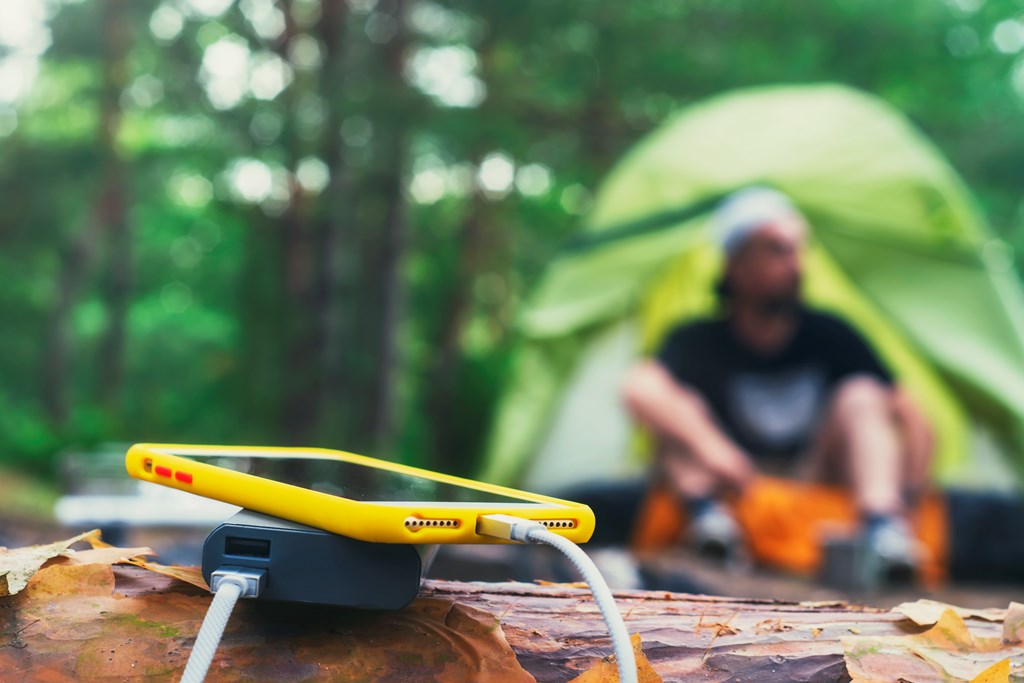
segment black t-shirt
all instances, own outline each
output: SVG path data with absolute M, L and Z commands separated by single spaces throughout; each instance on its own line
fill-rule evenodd
M 786 346 L 770 356 L 761 355 L 744 346 L 736 337 L 729 321 L 725 319 L 700 321 L 675 328 L 657 354 L 658 359 L 677 381 L 697 390 L 708 404 L 721 427 L 742 447 L 753 455 L 793 455 L 808 447 L 832 391 L 839 382 L 852 375 L 865 374 L 891 385 L 892 376 L 865 340 L 846 323 L 830 315 L 805 309 L 800 312 L 797 330 Z

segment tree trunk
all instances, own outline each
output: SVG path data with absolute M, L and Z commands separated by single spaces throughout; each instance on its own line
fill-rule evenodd
M 100 141 L 105 161 L 104 186 L 101 192 L 99 212 L 101 223 L 105 226 L 108 245 L 108 259 L 104 292 L 108 313 L 107 327 L 98 350 L 99 397 L 102 404 L 114 415 L 119 411 L 118 397 L 122 382 L 125 361 L 126 321 L 134 279 L 133 256 L 133 237 L 128 215 L 128 176 L 125 163 L 117 147 L 117 136 L 121 120 L 120 98 L 127 82 L 127 58 L 130 42 L 130 27 L 126 16 L 127 0 L 105 0 L 102 15 L 106 38 L 104 46 L 106 54 L 104 84 L 101 106 Z
M 401 373 L 401 361 L 399 347 L 400 328 L 404 318 L 406 298 L 406 288 L 402 267 L 408 229 L 408 212 L 403 190 L 406 142 L 403 136 L 396 136 L 389 151 L 389 165 L 397 173 L 390 180 L 386 195 L 389 206 L 383 226 L 383 239 L 379 264 L 381 300 L 379 323 L 379 352 L 377 368 L 372 440 L 377 454 L 388 455 L 394 441 L 397 413 L 397 387 Z
M 75 230 L 61 251 L 61 272 L 58 280 L 56 302 L 48 320 L 43 346 L 42 391 L 47 414 L 55 425 L 62 426 L 69 418 L 72 377 L 72 361 L 75 351 L 71 318 L 97 262 L 99 244 L 105 234 L 110 246 L 111 262 L 105 290 L 110 318 L 100 347 L 98 360 L 100 397 L 112 408 L 123 373 L 125 320 L 131 286 L 131 238 L 127 218 L 126 174 L 123 161 L 117 149 L 117 136 L 121 121 L 120 96 L 126 82 L 129 27 L 124 15 L 127 0 L 105 0 L 102 16 L 104 38 L 103 86 L 97 135 L 102 175 L 98 197 L 82 226 Z
M 291 181 L 289 203 L 277 226 L 280 240 L 285 305 L 282 323 L 285 336 L 284 354 L 279 367 L 284 388 L 279 424 L 286 439 L 290 444 L 305 445 L 312 443 L 320 416 L 319 393 L 318 389 L 320 376 L 315 299 L 316 271 L 320 260 L 316 252 L 309 213 L 310 205 L 308 196 L 297 182 Z M 294 174 L 303 155 L 302 143 L 293 121 L 302 79 L 297 78 L 295 82 L 282 96 L 290 114 L 283 128 L 281 141 L 287 169 Z M 278 52 L 285 60 L 296 33 L 291 0 L 281 0 L 281 9 L 285 16 L 285 28 L 277 47 Z
M 403 73 L 405 54 L 409 44 L 406 15 L 408 4 L 406 0 L 392 0 L 390 12 L 396 23 L 396 34 L 386 45 L 383 55 L 393 107 L 389 129 L 384 132 L 383 141 L 385 163 L 383 197 L 386 206 L 378 270 L 378 290 L 381 296 L 377 338 L 378 345 L 371 438 L 375 451 L 380 455 L 389 455 L 394 443 L 397 408 L 397 387 L 401 372 L 401 361 L 399 349 L 399 334 L 405 311 L 406 289 L 402 267 L 408 232 L 408 210 L 404 188 L 408 153 L 409 135 L 407 128 L 410 116 L 407 110 L 411 99 Z
M 472 196 L 469 209 L 460 227 L 457 240 L 460 249 L 457 270 L 451 295 L 444 313 L 435 345 L 434 361 L 427 387 L 427 409 L 432 424 L 434 465 L 448 471 L 459 470 L 471 463 L 451 461 L 459 451 L 457 441 L 457 381 L 461 358 L 459 342 L 464 328 L 472 312 L 472 292 L 474 279 L 480 269 L 487 224 L 490 219 L 487 200 L 477 190 Z
M 431 421 L 431 466 L 440 468 L 444 471 L 464 473 L 476 466 L 475 456 L 459 443 L 458 382 L 462 359 L 460 341 L 464 327 L 471 317 L 473 305 L 473 286 L 485 258 L 486 244 L 490 234 L 489 224 L 493 219 L 492 204 L 479 188 L 474 188 L 469 200 L 469 205 L 460 225 L 456 241 L 459 250 L 452 290 L 445 307 L 434 343 L 435 353 L 425 388 L 424 408 Z M 489 91 L 493 93 L 492 61 L 495 35 L 487 34 L 477 49 L 481 77 Z M 469 155 L 475 169 L 479 167 L 486 152 L 494 149 L 485 128 L 483 134 L 471 143 Z M 483 120 L 500 115 L 493 108 L 503 106 L 488 98 L 476 113 Z
M 342 126 L 341 97 L 346 79 L 345 36 L 349 14 L 347 0 L 325 0 L 321 6 L 321 16 L 317 25 L 317 34 L 325 52 L 319 86 L 320 94 L 328 104 L 324 132 L 321 142 L 320 157 L 329 170 L 329 184 L 320 197 L 318 217 L 313 236 L 317 260 L 314 300 L 316 312 L 316 351 L 319 368 L 318 399 L 320 418 L 317 428 L 318 438 L 329 443 L 339 435 L 337 410 L 348 384 L 343 373 L 344 338 L 351 328 L 345 314 L 351 310 L 341 298 L 344 285 L 341 269 L 342 248 L 354 244 L 351 203 L 352 195 L 340 131 Z
M 572 585 L 427 581 L 414 603 L 398 611 L 361 611 L 242 599 L 229 620 L 211 667 L 211 677 L 224 682 L 290 676 L 338 681 L 405 680 L 540 681 L 567 681 L 599 664 L 612 650 L 600 612 L 588 590 Z M 1011 640 L 992 653 L 966 646 L 947 631 L 933 640 L 928 660 L 902 645 L 925 630 L 898 613 L 832 601 L 811 603 L 729 598 L 646 591 L 615 591 L 616 602 L 629 632 L 640 636 L 646 681 L 850 681 L 847 662 L 889 674 L 871 680 L 895 680 L 902 675 L 917 680 L 965 680 L 924 664 L 930 660 L 979 672 L 991 661 L 1010 658 L 1014 674 L 1020 674 L 1019 647 Z M 90 680 L 98 677 L 179 679 L 211 597 L 205 589 L 137 567 L 63 563 L 39 571 L 26 589 L 11 597 L 0 597 L 0 631 L 10 647 L 0 647 L 0 678 L 28 680 Z M 969 619 L 970 637 L 984 636 L 999 644 L 1011 620 L 1009 611 L 992 621 Z M 169 568 L 175 576 L 198 582 L 197 569 Z M 936 650 L 948 648 L 945 659 L 934 658 Z
M 56 302 L 48 320 L 43 346 L 42 369 L 42 386 L 44 403 L 50 420 L 58 427 L 64 426 L 69 416 L 70 390 L 71 381 L 70 368 L 75 346 L 71 328 L 71 315 L 95 263 L 97 243 L 101 229 L 98 216 L 90 215 L 85 224 L 61 250 L 62 267 L 57 286 Z

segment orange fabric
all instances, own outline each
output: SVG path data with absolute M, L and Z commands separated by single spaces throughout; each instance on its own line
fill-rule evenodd
M 663 486 L 651 488 L 641 506 L 631 539 L 631 546 L 637 550 L 655 550 L 672 546 L 678 542 L 685 528 L 686 522 L 685 510 L 679 506 L 669 490 Z
M 804 482 L 762 477 L 732 504 L 733 511 L 745 534 L 750 551 L 758 562 L 797 573 L 813 574 L 818 571 L 822 558 L 822 541 L 830 535 L 848 535 L 856 532 L 860 515 L 850 493 L 842 489 Z M 634 548 L 646 550 L 675 545 L 685 528 L 685 515 L 668 489 L 652 489 L 644 502 L 633 539 Z M 921 576 L 926 585 L 934 585 L 945 579 L 948 548 L 948 525 L 944 503 L 940 495 L 933 495 L 925 499 L 912 516 L 915 533 L 926 549 L 927 555 L 921 569 Z

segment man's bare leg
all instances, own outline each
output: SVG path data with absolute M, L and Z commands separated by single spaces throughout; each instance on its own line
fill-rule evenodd
M 903 489 L 904 499 L 911 508 L 915 507 L 924 493 L 931 487 L 935 442 L 933 431 L 927 419 L 917 407 L 912 399 L 904 390 L 898 388 L 893 391 L 892 405 L 903 448 L 904 460 Z
M 908 492 L 920 491 L 926 481 L 930 455 L 930 434 L 924 422 L 909 425 L 918 430 L 915 434 L 906 434 L 907 423 L 916 416 L 905 412 L 909 405 L 899 406 L 899 390 L 893 390 L 870 377 L 854 377 L 841 384 L 833 396 L 812 461 L 818 477 L 851 487 L 863 517 L 864 536 L 872 555 L 880 562 L 875 570 L 883 576 L 909 578 L 920 560 L 919 545 L 914 538 L 906 519 L 908 507 L 917 501 L 907 497 Z
M 871 377 L 859 376 L 845 381 L 835 390 L 823 423 L 820 438 L 812 453 L 811 478 L 828 482 L 844 484 L 850 487 L 861 510 L 868 515 L 902 515 L 905 511 L 903 492 L 907 469 L 906 459 L 892 402 L 892 390 Z
M 678 503 L 687 513 L 687 522 L 682 540 L 703 556 L 725 561 L 730 561 L 743 557 L 742 533 L 738 523 L 720 499 L 723 492 L 730 488 L 723 478 L 703 465 L 695 456 L 673 443 L 663 440 L 658 451 L 657 462 L 657 471 L 661 478 L 666 481 Z

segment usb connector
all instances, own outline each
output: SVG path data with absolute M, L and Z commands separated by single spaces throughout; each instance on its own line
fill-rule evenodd
M 267 573 L 266 569 L 251 568 L 238 566 L 222 566 L 213 572 L 211 576 L 210 589 L 212 593 L 216 594 L 225 582 L 236 583 L 240 589 L 240 598 L 255 598 L 261 595 L 265 587 Z
M 210 587 L 214 596 L 198 634 L 180 683 L 203 683 L 210 665 L 218 647 L 231 614 L 239 598 L 244 597 L 255 598 L 261 595 L 265 587 L 267 576 L 267 570 L 238 566 L 222 566 L 211 574 Z
M 590 588 L 608 627 L 613 644 L 620 680 L 624 683 L 637 683 L 638 678 L 635 658 L 627 629 L 609 588 L 592 560 L 581 549 L 568 539 L 550 531 L 541 523 L 504 514 L 489 514 L 478 517 L 476 529 L 477 534 L 506 540 L 549 545 L 565 555 L 576 568 Z
M 478 517 L 476 529 L 477 534 L 507 540 L 523 542 L 529 542 L 528 534 L 532 531 L 546 531 L 545 526 L 537 522 L 503 514 L 491 514 Z

